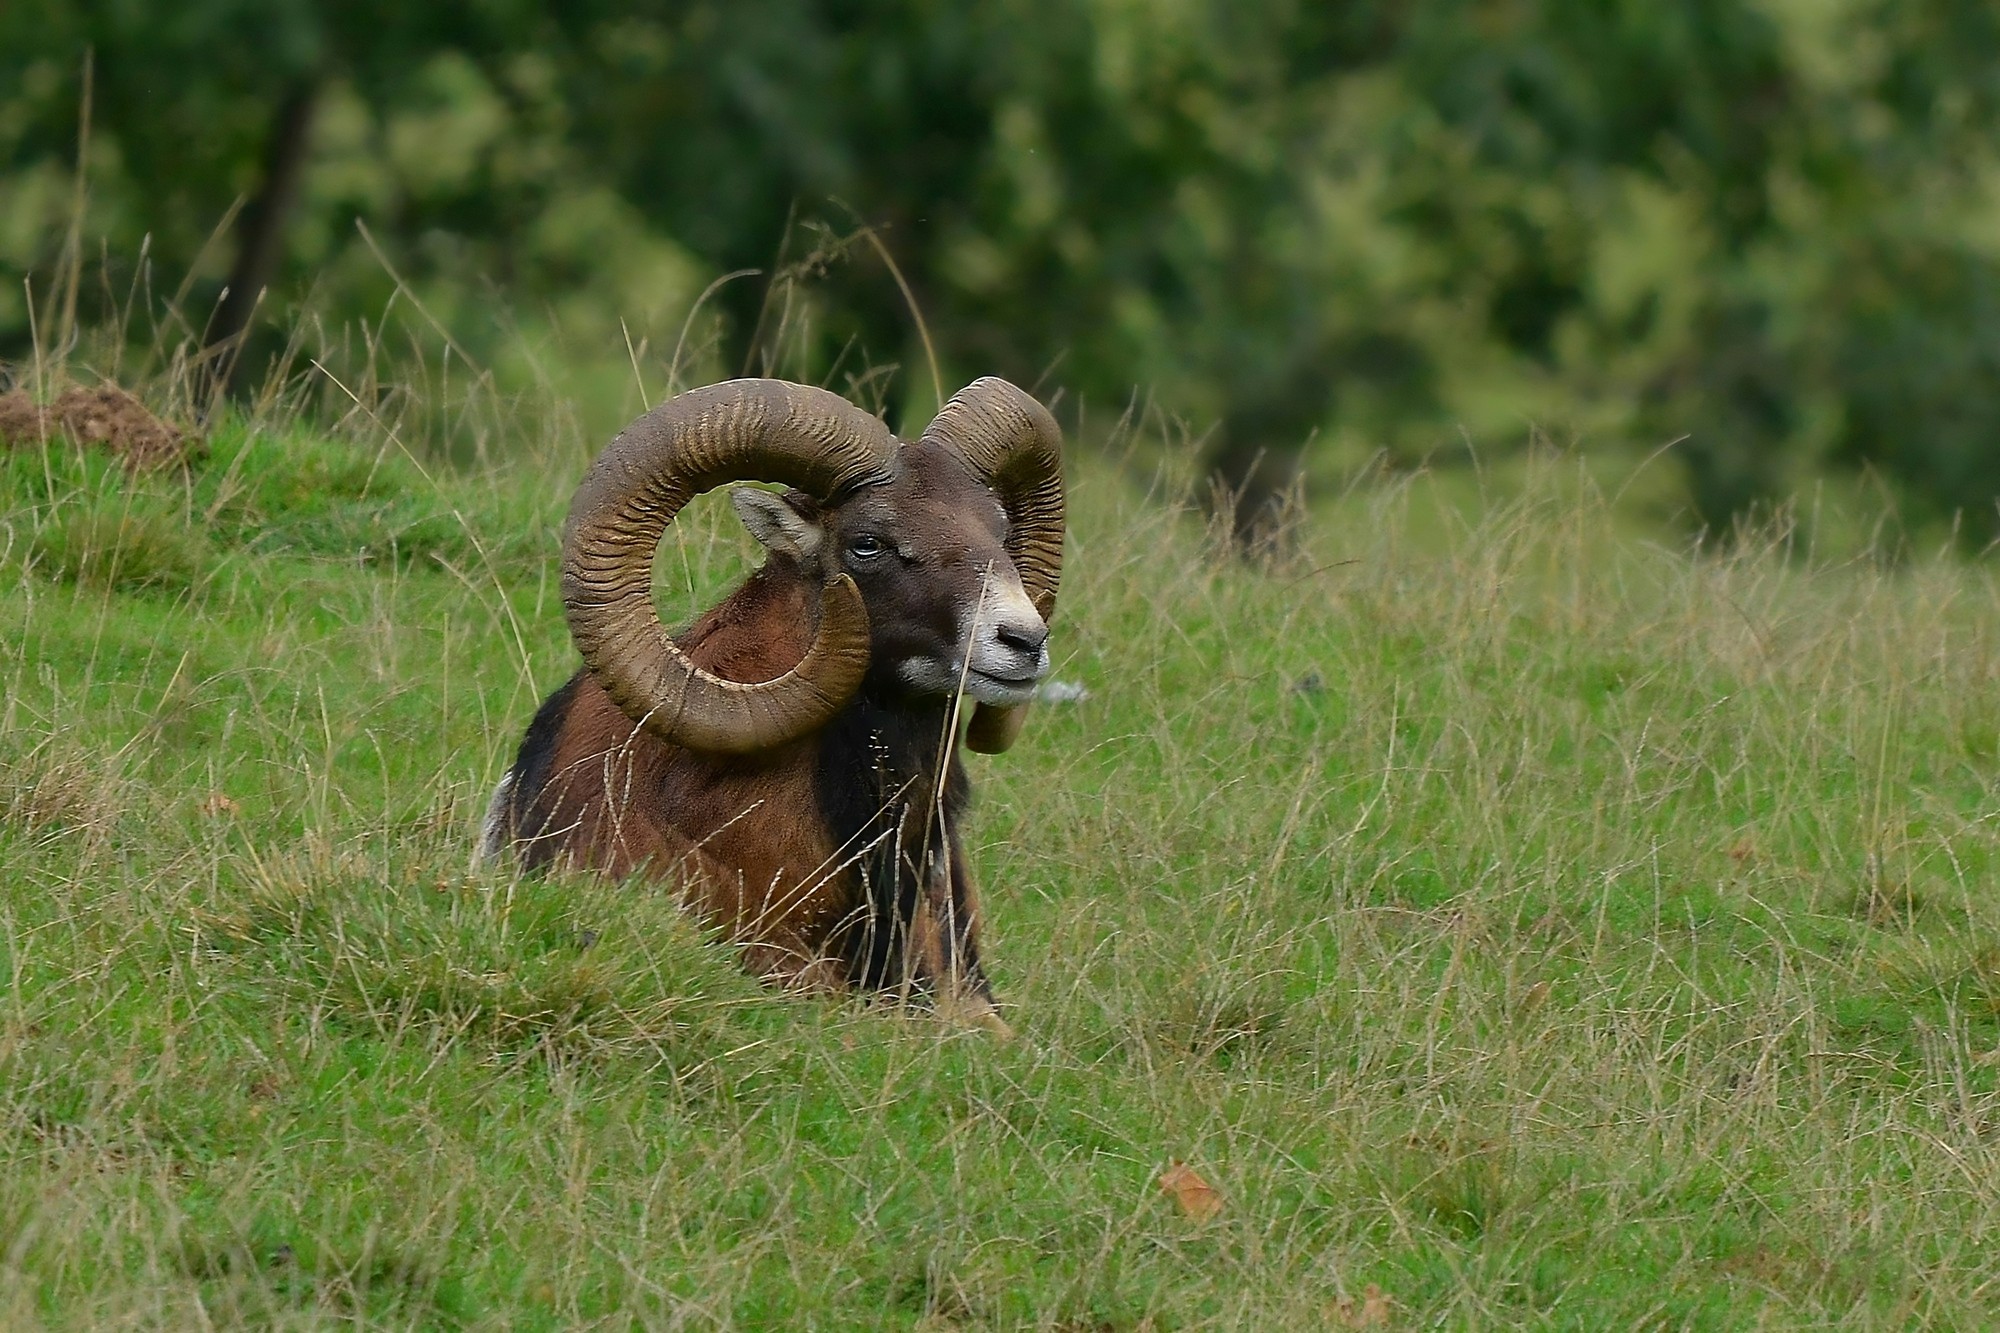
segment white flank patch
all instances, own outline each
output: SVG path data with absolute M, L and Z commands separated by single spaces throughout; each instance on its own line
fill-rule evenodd
M 482 825 L 478 851 L 480 859 L 489 860 L 499 856 L 505 845 L 507 834 L 507 808 L 515 775 L 511 767 L 497 786 Z

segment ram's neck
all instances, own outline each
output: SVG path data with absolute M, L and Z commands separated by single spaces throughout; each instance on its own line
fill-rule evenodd
M 820 764 L 824 796 L 838 796 L 844 813 L 873 819 L 887 804 L 926 809 L 941 803 L 946 818 L 954 817 L 966 794 L 966 783 L 953 734 L 954 711 L 947 700 L 883 700 L 865 689 L 833 719 L 820 737 Z
M 851 880 L 854 920 L 844 951 L 853 982 L 866 989 L 891 989 L 899 984 L 909 927 L 921 896 L 947 873 L 958 816 L 968 797 L 968 786 L 951 731 L 953 715 L 947 701 L 884 701 L 863 692 L 821 733 L 817 785 L 822 813 Z
M 693 662 L 722 679 L 754 684 L 783 675 L 806 654 L 818 629 L 819 603 L 817 592 L 794 561 L 775 558 L 678 636 L 676 641 Z

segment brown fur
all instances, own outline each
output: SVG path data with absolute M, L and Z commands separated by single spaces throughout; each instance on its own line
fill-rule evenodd
M 547 785 L 532 806 L 538 836 L 561 844 L 555 859 L 622 879 L 641 873 L 673 877 L 696 915 L 750 945 L 748 963 L 758 974 L 789 981 L 813 972 L 826 936 L 852 905 L 827 834 L 817 815 L 811 756 L 817 737 L 750 759 L 720 760 L 667 746 L 632 723 L 588 672 L 580 674 L 552 754 Z M 752 682 L 779 676 L 803 654 L 814 626 L 813 604 L 802 581 L 782 581 L 759 574 L 679 638 L 694 662 L 724 679 Z

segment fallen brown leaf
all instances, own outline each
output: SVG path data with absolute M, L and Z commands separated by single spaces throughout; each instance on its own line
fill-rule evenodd
M 1198 1221 L 1205 1220 L 1219 1213 L 1223 1205 L 1221 1194 L 1194 1170 L 1182 1162 L 1171 1162 L 1158 1181 L 1160 1188 L 1172 1197 L 1185 1215 Z
M 1337 1326 L 1351 1328 L 1378 1328 L 1387 1326 L 1390 1321 L 1394 1302 L 1377 1284 L 1370 1283 L 1359 1298 L 1341 1297 L 1330 1307 L 1333 1320 Z

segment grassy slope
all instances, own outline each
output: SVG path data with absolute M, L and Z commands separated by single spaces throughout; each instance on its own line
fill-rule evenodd
M 761 995 L 654 894 L 579 880 L 524 882 L 467 863 L 482 802 L 540 694 L 571 670 L 550 565 L 566 483 L 581 461 L 431 484 L 409 465 L 310 440 L 222 438 L 194 479 L 129 486 L 101 464 L 20 455 L 0 462 L 0 1326 L 711 1327 L 1319 1328 L 1364 1318 L 1363 1291 L 1379 1284 L 1396 1326 L 1983 1326 L 2000 1317 L 1999 939 L 1992 897 L 2000 619 L 1984 568 L 1808 569 L 1763 551 L 1704 561 L 1615 541 L 1602 505 L 1546 483 L 1462 526 L 1395 490 L 1326 513 L 1314 565 L 1262 576 L 1213 558 L 1195 529 L 1081 469 L 1057 668 L 1092 697 L 1042 711 L 1019 751 L 975 764 L 992 970 L 1023 1036 L 1011 1046 L 847 1004 Z M 663 567 L 704 597 L 725 585 L 745 550 L 710 514 Z M 1185 1218 L 1155 1182 L 1171 1160 L 1189 1161 L 1223 1193 L 1219 1216 Z

